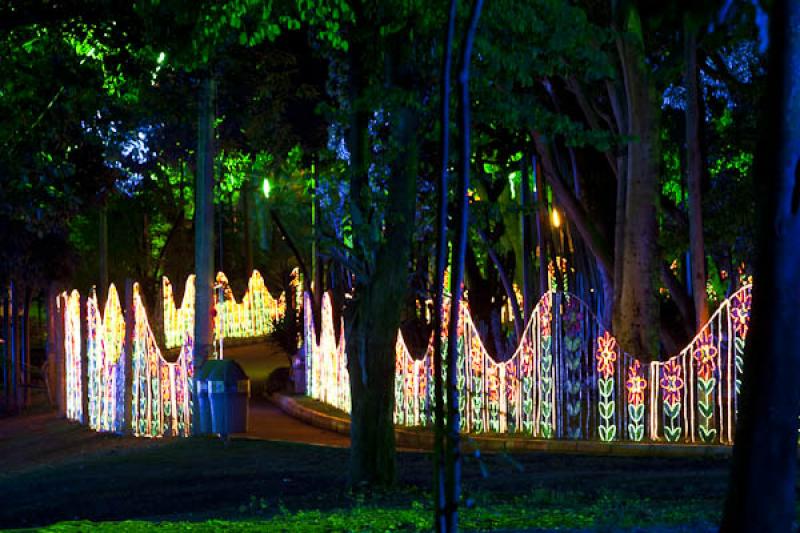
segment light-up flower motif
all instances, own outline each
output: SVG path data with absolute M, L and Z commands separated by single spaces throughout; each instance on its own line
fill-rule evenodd
M 617 360 L 616 345 L 616 340 L 606 331 L 603 336 L 597 338 L 597 350 L 595 355 L 597 362 L 597 371 L 606 379 L 614 375 L 614 364 Z
M 533 350 L 529 343 L 525 339 L 522 346 L 520 356 L 520 368 L 522 376 L 529 376 L 532 374 L 533 364 L 533 357 L 534 355 Z
M 749 290 L 747 290 L 734 298 L 731 307 L 730 314 L 731 320 L 738 336 L 743 339 L 747 334 L 749 326 L 751 303 L 751 294 Z
M 641 376 L 641 364 L 638 360 L 634 360 L 633 364 L 628 367 L 628 378 L 626 382 L 626 387 L 628 395 L 628 403 L 632 405 L 639 405 L 644 403 L 644 393 L 648 382 Z
M 413 396 L 414 372 L 414 361 L 410 358 L 406 358 L 406 366 L 405 381 L 406 393 L 407 397 Z
M 499 400 L 499 393 L 500 385 L 499 370 L 497 366 L 493 365 L 489 365 L 486 372 L 488 396 L 488 400 L 491 402 L 495 402 Z
M 473 372 L 475 376 L 480 376 L 483 372 L 483 358 L 481 357 L 482 353 L 480 343 L 477 337 L 473 336 L 471 341 L 470 352 L 470 358 Z
M 550 297 L 550 293 L 545 293 L 541 301 L 539 315 L 541 334 L 542 336 L 547 337 L 551 335 L 551 327 L 552 317 Z
M 716 367 L 716 362 L 718 351 L 714 343 L 713 337 L 707 329 L 701 336 L 693 353 L 695 359 L 698 365 L 697 372 L 699 377 L 706 380 L 710 379 Z
M 660 384 L 663 390 L 663 398 L 665 403 L 670 404 L 674 404 L 680 401 L 684 382 L 681 374 L 682 370 L 682 366 L 678 363 L 677 359 L 673 359 L 666 362 L 662 368 L 662 374 Z

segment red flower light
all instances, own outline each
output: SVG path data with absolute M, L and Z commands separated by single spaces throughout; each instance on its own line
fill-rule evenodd
M 603 336 L 597 338 L 597 350 L 596 354 L 597 366 L 597 371 L 606 379 L 614 375 L 614 364 L 617 360 L 616 345 L 616 340 L 606 331 Z
M 699 377 L 706 380 L 710 379 L 716 367 L 716 362 L 718 351 L 714 343 L 713 337 L 707 329 L 702 334 L 693 354 L 698 366 L 697 372 Z
M 660 382 L 663 392 L 664 403 L 673 404 L 680 401 L 681 397 L 681 393 L 684 383 L 681 374 L 682 368 L 675 358 L 666 362 L 662 368 L 662 376 Z
M 640 374 L 641 364 L 638 360 L 634 360 L 633 364 L 628 369 L 628 379 L 626 383 L 626 387 L 628 394 L 628 403 L 634 405 L 641 405 L 644 401 L 644 393 L 648 382 Z

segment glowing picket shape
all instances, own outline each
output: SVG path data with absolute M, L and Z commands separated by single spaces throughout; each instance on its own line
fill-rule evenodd
M 272 332 L 275 324 L 285 315 L 285 297 L 283 293 L 278 300 L 273 298 L 267 289 L 260 273 L 255 269 L 248 280 L 248 288 L 240 303 L 236 301 L 225 273 L 218 272 L 215 279 L 218 289 L 214 291 L 214 333 L 216 338 L 248 338 L 264 336 Z M 181 307 L 176 307 L 172 285 L 166 276 L 162 278 L 162 297 L 165 343 L 167 348 L 173 348 L 182 345 L 185 333 L 194 327 L 195 275 L 190 275 L 186 282 Z M 223 300 L 218 302 L 219 288 L 222 288 Z
M 172 284 L 166 276 L 162 277 L 162 298 L 165 342 L 166 348 L 173 348 L 181 345 L 186 331 L 193 331 L 194 325 L 195 279 L 195 274 L 189 275 L 184 287 L 184 292 L 180 307 L 176 308 Z
M 320 337 L 317 339 L 312 306 L 310 296 L 306 293 L 304 297 L 304 323 L 306 358 L 306 379 L 308 395 L 314 398 L 349 413 L 351 404 L 349 374 L 347 370 L 343 323 L 337 343 L 332 314 L 332 307 L 329 294 L 324 294 L 322 300 L 322 316 Z
M 124 353 L 123 346 L 125 334 L 125 323 L 116 288 L 112 283 L 109 288 L 104 313 L 101 315 L 95 290 L 87 300 L 87 398 L 89 426 L 95 430 L 109 432 L 122 432 L 122 426 L 125 378 Z
M 63 292 L 59 300 L 63 310 L 64 327 L 65 387 L 66 417 L 70 420 L 83 422 L 82 393 L 82 360 L 81 339 L 80 294 L 74 289 L 68 294 Z
M 150 327 L 138 284 L 133 285 L 134 316 L 132 356 L 132 387 L 131 428 L 135 436 L 153 437 L 170 436 L 186 436 L 191 435 L 193 374 L 193 339 L 191 330 L 185 332 L 178 360 L 170 363 L 164 359 Z
M 522 433 L 539 438 L 552 438 L 709 443 L 731 444 L 733 440 L 745 338 L 748 331 L 751 287 L 747 284 L 722 303 L 706 325 L 682 352 L 668 360 L 644 364 L 620 349 L 613 336 L 603 329 L 588 307 L 572 294 L 547 292 L 535 306 L 515 353 L 505 362 L 496 362 L 489 356 L 470 317 L 468 306 L 464 303 L 458 334 L 457 378 L 462 432 Z M 311 301 L 306 294 L 304 310 L 306 372 L 309 396 L 349 412 L 350 402 L 344 336 L 335 337 L 329 296 L 323 297 L 321 339 L 316 338 Z M 395 424 L 409 426 L 425 426 L 433 423 L 433 337 L 422 358 L 414 358 L 399 331 L 396 343 Z

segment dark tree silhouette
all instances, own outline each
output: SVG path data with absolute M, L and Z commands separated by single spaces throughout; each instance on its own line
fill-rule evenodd
M 800 3 L 796 0 L 782 0 L 774 3 L 770 14 L 768 80 L 763 102 L 763 123 L 760 128 L 761 136 L 756 156 L 756 175 L 759 221 L 756 264 L 753 293 L 751 327 L 745 350 L 744 377 L 731 478 L 722 526 L 722 531 L 790 531 L 793 527 L 796 514 L 797 427 L 800 409 L 800 267 L 800 105 Z

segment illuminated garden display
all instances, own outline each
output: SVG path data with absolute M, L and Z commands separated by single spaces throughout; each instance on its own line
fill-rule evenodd
M 614 337 L 602 328 L 586 305 L 570 293 L 547 292 L 536 305 L 515 353 L 505 362 L 495 362 L 484 347 L 465 304 L 462 308 L 457 371 L 460 399 L 459 408 L 462 431 L 472 433 L 520 433 L 539 438 L 584 439 L 606 441 L 716 443 L 730 445 L 733 441 L 744 346 L 748 329 L 751 287 L 747 284 L 725 300 L 689 345 L 667 361 L 644 363 L 621 350 Z M 308 294 L 304 305 L 307 387 L 308 396 L 349 412 L 350 394 L 343 327 L 336 336 L 329 296 L 323 296 L 320 335 L 317 339 Z M 395 424 L 406 426 L 425 426 L 433 423 L 432 337 L 423 356 L 412 355 L 399 332 L 396 345 Z
M 175 306 L 172 285 L 166 277 L 162 279 L 165 348 L 179 348 L 175 361 L 165 359 L 150 325 L 138 283 L 133 285 L 133 321 L 130 347 L 125 346 L 126 322 L 115 285 L 110 285 L 107 300 L 102 312 L 94 289 L 86 301 L 85 330 L 82 323 L 80 294 L 76 291 L 61 294 L 56 301 L 64 325 L 65 409 L 67 418 L 84 423 L 99 432 L 124 432 L 126 367 L 130 373 L 130 429 L 134 435 L 147 437 L 172 436 L 187 436 L 191 433 L 194 316 L 194 275 L 187 279 L 181 306 Z M 221 303 L 215 298 L 215 338 L 252 338 L 267 335 L 285 312 L 285 298 L 272 299 L 259 272 L 255 270 L 249 279 L 248 289 L 240 303 L 235 300 L 225 275 L 219 272 L 216 281 L 224 296 Z
M 91 428 L 99 431 L 122 432 L 125 376 L 124 352 L 125 324 L 116 287 L 112 284 L 109 288 L 106 304 L 101 314 L 95 290 L 87 300 L 87 387 L 88 423 Z
M 236 301 L 225 273 L 219 272 L 216 276 L 216 288 L 214 292 L 215 312 L 214 330 L 216 338 L 244 338 L 264 336 L 272 331 L 275 323 L 285 314 L 285 295 L 281 295 L 279 299 L 274 299 L 266 288 L 263 278 L 255 269 L 248 280 L 248 288 L 241 301 Z M 180 307 L 176 306 L 172 285 L 168 278 L 162 277 L 162 293 L 165 343 L 167 348 L 173 348 L 182 345 L 182 332 L 192 328 L 194 323 L 195 280 L 194 275 L 190 275 L 186 282 Z M 222 302 L 219 301 L 220 288 L 223 295 Z
M 68 294 L 64 293 L 58 298 L 58 305 L 64 321 L 64 363 L 65 409 L 67 419 L 83 422 L 82 393 L 81 329 L 80 310 L 80 294 L 74 290 Z

